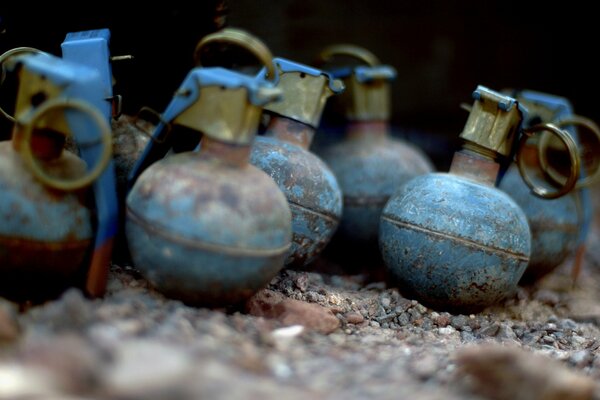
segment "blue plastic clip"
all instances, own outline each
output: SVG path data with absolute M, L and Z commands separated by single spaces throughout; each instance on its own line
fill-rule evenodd
M 85 100 L 97 107 L 105 117 L 110 127 L 112 115 L 112 108 L 113 90 L 109 48 L 110 33 L 108 29 L 96 30 L 68 33 L 61 46 L 64 59 L 77 64 L 86 66 L 98 72 L 97 77 L 77 85 L 71 85 L 65 94 Z M 114 164 L 112 160 L 93 185 L 97 216 L 97 231 L 86 282 L 86 289 L 91 295 L 98 296 L 104 294 L 108 271 L 112 254 L 113 241 L 116 235 L 118 227 L 118 205 Z M 90 165 L 97 159 L 101 151 L 100 146 L 85 146 L 85 142 L 91 142 L 98 137 L 96 129 L 83 125 L 72 115 L 68 115 L 67 119 L 77 143 L 81 144 L 80 149 L 81 157 Z

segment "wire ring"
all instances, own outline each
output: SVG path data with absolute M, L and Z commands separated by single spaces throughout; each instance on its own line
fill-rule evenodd
M 574 140 L 569 133 L 552 124 L 539 124 L 524 130 L 519 142 L 516 159 L 520 174 L 527 186 L 531 189 L 533 193 L 539 197 L 547 199 L 555 199 L 563 196 L 573 190 L 579 177 L 580 169 L 580 160 L 577 146 Z M 525 146 L 528 139 L 537 132 L 543 132 L 544 130 L 557 136 L 565 145 L 569 153 L 571 163 L 569 176 L 565 183 L 556 191 L 553 192 L 544 187 L 535 185 L 527 174 L 524 162 L 524 158 L 521 157 L 521 153 Z
M 42 103 L 41 105 L 27 113 L 22 117 L 18 117 L 16 122 L 21 127 L 20 134 L 21 146 L 19 146 L 19 152 L 25 163 L 29 168 L 33 175 L 45 185 L 52 188 L 67 191 L 73 191 L 88 186 L 100 176 L 110 161 L 112 152 L 112 143 L 111 130 L 105 118 L 97 109 L 85 102 L 78 100 L 51 99 Z M 85 175 L 74 180 L 66 180 L 58 179 L 46 173 L 35 160 L 31 147 L 31 141 L 35 122 L 48 112 L 61 109 L 71 109 L 88 114 L 94 121 L 100 130 L 100 141 L 103 146 L 103 150 L 97 163 L 94 168 Z
M 566 179 L 555 171 L 549 167 L 546 150 L 549 144 L 550 135 L 543 135 L 540 139 L 538 150 L 538 155 L 540 163 L 542 169 L 550 178 L 555 184 L 563 185 Z M 558 127 L 563 128 L 570 125 L 579 126 L 586 128 L 594 134 L 599 143 L 600 141 L 600 127 L 593 121 L 585 117 L 574 115 L 573 116 L 554 122 Z M 600 180 L 600 163 L 592 174 L 591 174 L 578 181 L 575 187 L 577 189 L 588 187 Z
M 29 47 L 18 47 L 7 51 L 0 56 L 0 86 L 4 82 L 6 73 L 4 66 L 4 64 L 7 60 L 16 55 L 32 53 L 35 54 L 45 54 L 40 50 Z M 0 114 L 5 118 L 14 123 L 15 119 L 13 115 L 8 114 L 1 106 L 0 108 Z
M 323 62 L 323 63 L 331 61 L 332 58 L 339 55 L 348 56 L 355 58 L 364 63 L 368 66 L 373 67 L 381 64 L 380 60 L 370 51 L 362 47 L 351 44 L 337 44 L 326 47 L 319 55 L 319 61 Z
M 197 66 L 201 66 L 201 59 L 200 55 L 201 49 L 210 43 L 217 42 L 227 42 L 241 47 L 249 51 L 262 63 L 267 67 L 267 78 L 274 83 L 277 75 L 273 61 L 273 56 L 271 52 L 263 42 L 254 36 L 244 30 L 233 28 L 225 28 L 223 30 L 207 35 L 200 40 L 197 45 L 194 52 L 194 61 Z

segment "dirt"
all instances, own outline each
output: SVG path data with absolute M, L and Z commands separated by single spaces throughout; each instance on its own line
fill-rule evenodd
M 584 257 L 584 269 L 575 284 L 572 278 L 572 259 L 533 287 L 521 288 L 514 298 L 476 314 L 463 315 L 431 310 L 381 282 L 369 282 L 366 275 L 331 275 L 285 270 L 241 309 L 233 310 L 214 310 L 190 307 L 156 293 L 132 267 L 112 266 L 107 295 L 102 299 L 88 299 L 77 289 L 69 289 L 60 299 L 25 309 L 0 299 L 0 399 L 249 399 L 301 398 L 354 399 L 372 398 L 449 399 L 600 399 L 596 382 L 600 376 L 600 228 L 597 220 Z

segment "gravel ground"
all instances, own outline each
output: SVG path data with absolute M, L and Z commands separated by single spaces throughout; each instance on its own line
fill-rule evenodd
M 432 310 L 377 282 L 369 284 L 363 275 L 331 275 L 285 270 L 240 310 L 212 310 L 190 307 L 157 294 L 132 268 L 112 266 L 108 294 L 104 299 L 88 300 L 76 289 L 70 289 L 59 300 L 22 310 L 14 304 L 0 299 L 0 399 L 262 399 L 281 398 L 292 399 L 321 398 L 342 399 L 385 398 L 439 399 L 600 399 L 596 382 L 600 376 L 600 222 L 596 221 L 585 258 L 583 272 L 574 286 L 571 276 L 571 260 L 534 287 L 521 288 L 516 297 L 477 314 L 463 315 Z

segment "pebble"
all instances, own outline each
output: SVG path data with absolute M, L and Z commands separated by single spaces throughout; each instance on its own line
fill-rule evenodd
M 590 364 L 594 359 L 590 351 L 586 350 L 582 350 L 574 352 L 571 356 L 570 355 L 569 361 L 574 365 L 579 368 L 582 368 Z
M 448 326 L 444 327 L 438 328 L 438 333 L 442 335 L 449 335 L 457 331 L 451 326 Z
M 344 316 L 347 322 L 351 324 L 359 324 L 363 322 L 365 320 L 362 314 L 357 312 L 349 312 L 344 315 Z
M 555 339 L 551 336 L 546 335 L 542 337 L 542 340 L 544 343 L 551 344 L 555 342 Z
M 436 318 L 434 319 L 434 323 L 440 327 L 445 327 L 450 324 L 450 316 L 446 314 L 441 314 Z
M 385 308 L 387 309 L 390 307 L 391 301 L 390 297 L 384 296 L 382 296 L 380 300 L 381 305 Z
M 565 318 L 567 319 L 564 319 L 560 320 L 559 325 L 561 329 L 565 330 L 569 330 L 574 331 L 578 330 L 578 326 L 576 322 L 571 319 Z
M 496 323 L 495 323 L 481 329 L 479 332 L 482 336 L 486 336 L 491 337 L 496 336 L 500 329 L 500 325 Z
M 458 315 L 453 317 L 452 316 L 450 323 L 453 327 L 459 330 L 460 330 L 468 324 L 469 320 L 465 315 Z
M 408 325 L 410 322 L 410 316 L 408 313 L 404 312 L 397 317 L 397 323 L 402 326 Z
M 503 323 L 499 325 L 499 328 L 495 336 L 501 339 L 507 339 L 516 340 L 517 336 L 514 332 L 511 327 L 506 324 Z

